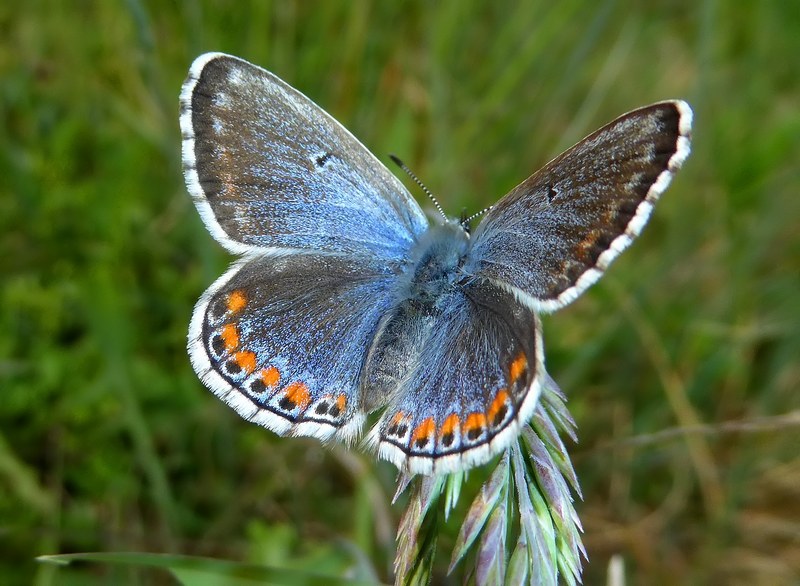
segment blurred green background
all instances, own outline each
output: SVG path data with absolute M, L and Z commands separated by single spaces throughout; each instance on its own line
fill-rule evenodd
M 356 2 L 59 2 L 3 2 L 0 17 L 0 583 L 52 584 L 170 583 L 164 574 L 92 565 L 59 569 L 34 562 L 39 554 L 94 551 L 143 551 L 192 554 L 338 573 L 355 563 L 388 581 L 400 505 L 391 507 L 395 469 L 359 452 L 325 448 L 313 440 L 285 439 L 246 423 L 205 390 L 192 371 L 183 345 L 193 302 L 231 260 L 207 234 L 185 190 L 181 175 L 177 93 L 193 58 L 208 50 L 228 51 L 272 70 L 333 114 L 383 160 L 395 152 L 426 182 L 453 216 L 490 204 L 562 149 L 624 111 L 664 98 L 683 97 L 695 108 L 694 152 L 659 206 L 642 238 L 589 293 L 565 310 L 544 319 L 548 369 L 566 393 L 579 427 L 580 444 L 570 446 L 585 495 L 579 507 L 588 554 L 586 584 L 603 583 L 610 556 L 622 555 L 629 583 L 796 584 L 800 579 L 800 108 L 800 3 L 712 1 Z M 458 519 L 443 527 L 442 551 L 449 551 Z

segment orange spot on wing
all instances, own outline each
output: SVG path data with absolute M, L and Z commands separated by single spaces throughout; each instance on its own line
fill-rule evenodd
M 276 387 L 280 379 L 280 373 L 278 369 L 273 366 L 269 367 L 261 371 L 261 377 L 262 381 L 267 389 L 271 389 Z
M 417 425 L 412 434 L 411 441 L 412 446 L 415 442 L 424 440 L 426 441 L 421 443 L 427 443 L 427 439 L 433 436 L 436 426 L 433 417 L 427 418 Z
M 224 343 L 226 351 L 231 352 L 237 348 L 239 344 L 239 335 L 236 326 L 232 324 L 226 324 L 222 329 L 220 335 Z
M 446 418 L 442 425 L 440 432 L 440 436 L 443 437 L 449 434 L 455 434 L 460 422 L 459 418 L 457 414 L 453 413 Z
M 243 292 L 239 290 L 235 290 L 228 295 L 227 302 L 227 308 L 230 312 L 235 313 L 239 312 L 245 308 L 247 304 L 247 300 Z
M 387 436 L 392 436 L 398 438 L 404 438 L 408 431 L 408 427 L 409 417 L 407 413 L 403 411 L 398 411 L 393 416 L 389 424 L 386 429 Z
M 524 352 L 520 352 L 511 363 L 509 369 L 509 376 L 511 384 L 515 384 L 522 375 L 527 369 L 528 363 L 526 358 Z
M 233 359 L 242 369 L 245 373 L 250 374 L 256 369 L 256 357 L 254 353 L 249 351 L 241 351 L 233 354 Z
M 585 262 L 589 259 L 589 253 L 594 246 L 598 238 L 599 234 L 595 232 L 589 232 L 585 239 L 578 243 L 575 249 L 575 253 L 578 259 Z M 609 225 L 613 225 L 616 213 L 614 213 L 612 218 L 607 218 Z
M 393 424 L 399 424 L 405 420 L 406 418 L 407 420 L 407 414 L 402 411 L 398 411 L 394 416 L 391 422 Z
M 347 398 L 346 400 L 346 395 L 342 394 L 339 394 L 336 400 L 336 406 L 339 410 L 340 413 L 344 411 L 346 406 Z
M 467 435 L 469 439 L 476 439 L 482 432 L 486 425 L 486 415 L 483 413 L 471 413 L 467 418 L 464 425 L 464 431 Z
M 295 382 L 288 384 L 284 391 L 284 396 L 290 401 L 304 410 L 308 405 L 310 401 L 310 394 L 307 386 L 301 382 Z
M 509 396 L 505 389 L 501 389 L 496 395 L 488 411 L 488 420 L 492 422 L 494 425 L 498 425 L 506 415 L 506 412 L 501 412 L 504 407 L 507 411 L 507 404 Z M 500 420 L 496 422 L 496 418 Z

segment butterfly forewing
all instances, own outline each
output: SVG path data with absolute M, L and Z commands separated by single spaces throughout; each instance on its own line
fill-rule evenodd
M 512 292 L 536 311 L 553 311 L 571 302 L 602 275 L 612 260 L 633 241 L 647 221 L 653 206 L 689 153 L 692 112 L 684 101 L 670 101 L 656 104 L 625 114 L 583 140 L 556 158 L 501 199 L 486 215 L 475 231 L 467 266 L 469 272 L 490 280 Z
M 190 193 L 212 235 L 232 252 L 243 253 L 254 250 L 317 250 L 370 254 L 390 259 L 402 257 L 428 224 L 423 212 L 400 182 L 348 131 L 305 96 L 269 72 L 240 59 L 222 54 L 205 54 L 193 63 L 181 94 L 181 120 L 184 172 Z

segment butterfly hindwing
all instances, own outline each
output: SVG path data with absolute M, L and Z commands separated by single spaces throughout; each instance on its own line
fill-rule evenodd
M 553 311 L 571 302 L 600 277 L 614 258 L 636 238 L 646 223 L 656 201 L 689 154 L 692 111 L 684 101 L 668 101 L 642 108 L 621 116 L 563 153 L 514 189 L 490 209 L 475 231 L 467 267 L 470 272 L 493 281 L 513 292 L 537 312 Z
M 230 251 L 239 254 L 254 250 L 317 250 L 353 253 L 369 253 L 382 258 L 400 258 L 428 223 L 422 211 L 401 183 L 348 131 L 304 95 L 264 69 L 229 55 L 211 53 L 200 56 L 193 64 L 181 93 L 181 127 L 183 138 L 183 166 L 188 189 L 210 233 Z
M 428 334 L 417 350 L 418 356 L 408 371 L 401 374 L 397 393 L 370 435 L 369 442 L 378 446 L 379 456 L 410 472 L 426 474 L 463 470 L 484 463 L 504 449 L 518 434 L 520 426 L 527 422 L 537 404 L 545 371 L 539 319 L 534 312 L 516 300 L 513 294 L 486 282 L 474 281 L 451 293 L 442 305 L 442 312 L 432 317 L 426 327 Z
M 189 350 L 193 367 L 205 384 L 244 418 L 258 423 L 280 434 L 308 435 L 327 440 L 335 435 L 348 440 L 358 433 L 364 415 L 360 403 L 358 384 L 362 363 L 381 315 L 387 311 L 389 279 L 383 264 L 333 255 L 309 254 L 248 257 L 236 264 L 202 296 L 195 309 L 190 327 Z

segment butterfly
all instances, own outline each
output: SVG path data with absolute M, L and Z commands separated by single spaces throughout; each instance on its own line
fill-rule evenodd
M 240 257 L 198 300 L 191 319 L 187 346 L 193 368 L 203 383 L 242 417 L 280 434 L 350 442 L 360 436 L 369 413 L 382 411 L 365 439 L 380 456 L 408 473 L 434 474 L 464 470 L 487 462 L 513 442 L 534 412 L 547 379 L 539 314 L 556 311 L 574 300 L 603 275 L 612 261 L 640 234 L 657 200 L 690 153 L 692 110 L 683 100 L 661 102 L 624 114 L 549 162 L 492 206 L 471 233 L 466 222 L 448 219 L 429 220 L 401 182 L 345 128 L 304 95 L 268 71 L 233 56 L 210 52 L 195 59 L 180 94 L 183 169 L 187 188 L 209 232 L 226 250 Z

